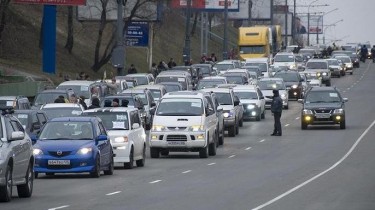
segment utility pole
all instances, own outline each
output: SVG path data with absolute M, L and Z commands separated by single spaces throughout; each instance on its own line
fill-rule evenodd
M 248 8 L 249 6 L 248 11 L 249 16 L 248 19 L 248 26 L 249 28 L 252 24 L 252 7 L 253 3 L 252 0 L 249 0 L 249 3 Z
M 112 54 L 111 60 L 112 64 L 117 70 L 117 75 L 120 76 L 124 75 L 124 71 L 125 53 L 125 48 L 123 40 L 124 40 L 123 27 L 124 29 L 123 18 L 123 11 L 124 1 L 122 0 L 117 0 L 117 20 L 116 25 L 117 29 L 116 38 L 116 46 L 113 51 Z
M 285 0 L 285 41 L 284 39 L 285 43 L 285 46 L 288 46 L 288 8 L 287 10 L 288 4 L 288 0 Z
M 296 0 L 294 0 L 293 8 L 293 12 L 292 27 L 292 36 L 293 44 L 296 44 L 296 40 L 295 42 L 296 36 L 296 28 L 295 24 L 296 12 Z
M 228 42 L 227 38 L 228 39 L 227 35 L 228 19 L 228 0 L 225 0 L 224 18 L 224 31 L 223 48 L 223 60 L 229 59 L 228 58 Z
M 190 27 L 191 9 L 191 0 L 187 0 L 186 17 L 185 35 L 185 45 L 183 51 L 183 60 L 185 64 L 185 65 L 189 65 L 191 57 L 190 52 Z
M 271 0 L 270 14 L 271 18 L 270 16 L 271 22 L 270 20 L 271 25 L 274 25 L 273 14 L 274 0 Z

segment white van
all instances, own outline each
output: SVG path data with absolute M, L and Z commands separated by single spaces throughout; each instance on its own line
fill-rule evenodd
M 171 152 L 178 151 L 186 151 L 199 152 L 199 158 L 207 158 L 209 154 L 212 156 L 216 155 L 216 148 L 218 144 L 219 135 L 218 132 L 218 119 L 212 101 L 208 102 L 205 98 L 205 93 L 201 92 L 181 91 L 179 92 L 170 92 L 163 96 L 154 114 L 153 125 L 150 131 L 150 148 L 151 158 L 157 158 L 161 155 L 168 155 L 171 150 Z

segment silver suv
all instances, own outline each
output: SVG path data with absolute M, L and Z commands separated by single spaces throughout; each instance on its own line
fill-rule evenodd
M 18 197 L 29 197 L 32 195 L 34 174 L 33 168 L 34 164 L 34 160 L 31 140 L 18 120 L 12 114 L 13 110 L 8 107 L 0 107 L 0 202 L 7 202 L 11 200 L 12 196 L 12 187 L 17 185 Z

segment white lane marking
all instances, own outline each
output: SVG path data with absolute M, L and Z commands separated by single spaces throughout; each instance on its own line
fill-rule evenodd
M 237 155 L 232 155 L 227 158 L 232 158 L 236 156 Z
M 253 147 L 248 147 L 244 150 L 249 150 Z
M 264 139 L 263 139 L 258 142 L 264 142 L 266 140 Z
M 182 172 L 182 174 L 190 173 L 191 171 L 192 170 L 189 170 Z
M 50 210 L 54 210 L 61 209 L 69 207 L 69 205 L 66 205 L 58 207 L 47 209 Z
M 354 150 L 363 138 L 375 124 L 375 119 L 371 124 L 361 135 L 352 146 L 349 150 L 340 160 L 324 171 L 311 178 L 297 186 L 291 189 L 280 195 L 265 203 L 252 209 L 253 210 L 258 210 L 263 208 L 277 201 L 290 194 L 306 185 L 311 182 L 322 176 L 335 168 L 345 160 Z
M 296 120 L 299 120 L 300 118 L 301 117 L 297 117 Z
M 163 181 L 161 180 L 156 180 L 148 183 L 152 184 L 157 183 Z
M 114 192 L 106 194 L 107 196 L 114 195 L 120 193 L 121 193 L 121 191 L 118 191 Z
M 206 165 L 208 165 L 209 166 L 217 164 L 215 163 L 210 163 Z
M 286 124 L 285 127 L 287 127 L 291 124 Z

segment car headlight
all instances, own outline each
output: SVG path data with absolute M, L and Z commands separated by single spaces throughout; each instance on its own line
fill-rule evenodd
M 194 125 L 190 127 L 189 126 L 189 131 L 197 132 L 200 131 L 204 131 L 204 126 L 202 125 Z
M 36 156 L 44 154 L 43 153 L 41 149 L 35 148 L 33 150 L 33 155 Z
M 297 67 L 295 66 L 297 65 L 293 64 L 288 67 L 291 69 L 295 69 Z
M 328 74 L 325 72 L 322 73 L 323 76 L 327 76 Z
M 165 126 L 157 125 L 153 125 L 152 127 L 152 131 L 164 131 L 165 130 Z
M 303 112 L 303 114 L 313 114 L 312 110 L 304 109 Z
M 140 115 L 141 118 L 146 117 L 146 113 L 145 112 L 141 112 Z
M 78 150 L 77 154 L 84 155 L 86 155 L 92 152 L 92 148 L 82 148 Z
M 249 106 L 248 104 L 246 108 L 249 109 L 254 109 L 256 106 L 253 104 L 249 104 Z
M 233 117 L 233 111 L 229 111 L 231 112 L 226 112 L 222 115 L 226 118 Z
M 286 99 L 286 94 L 281 94 L 281 98 L 283 99 Z
M 297 85 L 292 85 L 291 87 L 294 89 L 295 89 L 299 86 Z
M 334 110 L 334 114 L 341 114 L 345 111 L 344 110 L 340 108 L 341 109 L 336 109 Z
M 321 73 L 319 71 L 316 75 L 317 77 L 321 76 Z
M 126 136 L 122 136 L 124 137 L 117 137 L 114 139 L 114 143 L 127 143 L 128 141 L 128 137 Z

